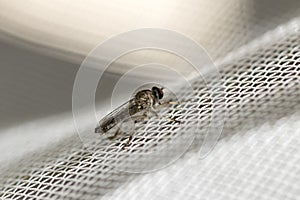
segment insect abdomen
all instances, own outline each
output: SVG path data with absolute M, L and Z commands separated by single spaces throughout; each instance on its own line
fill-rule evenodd
M 109 131 L 111 129 L 116 125 L 115 119 L 111 117 L 112 118 L 110 118 L 105 121 L 99 124 L 101 125 L 95 128 L 95 133 L 99 133 L 103 132 L 105 133 Z

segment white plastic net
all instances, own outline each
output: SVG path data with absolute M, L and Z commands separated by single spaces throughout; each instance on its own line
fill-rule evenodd
M 299 128 L 300 86 L 300 20 L 296 18 L 270 31 L 246 45 L 228 54 L 217 62 L 223 88 L 220 93 L 224 98 L 223 109 L 214 108 L 222 117 L 225 113 L 225 121 L 221 138 L 214 151 L 203 160 L 199 160 L 197 152 L 211 119 L 212 107 L 210 93 L 207 89 L 206 84 L 215 82 L 217 76 L 214 71 L 205 74 L 206 83 L 201 79 L 195 80 L 192 87 L 196 92 L 192 94 L 184 94 L 185 90 L 181 90 L 186 102 L 180 105 L 180 112 L 173 108 L 163 110 L 162 115 L 166 114 L 176 117 L 183 122 L 183 129 L 178 129 L 177 125 L 170 124 L 163 119 L 154 119 L 146 123 L 140 124 L 131 144 L 126 149 L 120 148 L 121 144 L 116 141 L 109 141 L 105 139 L 91 143 L 88 149 L 84 149 L 78 138 L 70 137 L 56 142 L 50 147 L 42 151 L 26 155 L 8 167 L 1 170 L 0 194 L 3 199 L 33 199 L 37 198 L 72 199 L 95 199 L 100 197 L 130 199 L 140 198 L 155 199 L 159 198 L 220 199 L 295 199 L 299 198 L 300 184 Z M 182 136 L 188 127 L 195 122 L 204 127 L 203 132 L 197 133 L 195 142 L 186 154 L 169 167 L 150 174 L 138 174 L 126 172 L 139 167 L 154 167 L 183 151 L 187 141 Z M 166 146 L 166 151 L 148 158 L 142 157 L 152 148 Z

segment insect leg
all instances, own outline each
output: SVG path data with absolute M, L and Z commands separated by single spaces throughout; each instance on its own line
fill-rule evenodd
M 173 122 L 178 123 L 179 123 L 180 125 L 181 121 L 176 119 L 176 117 L 168 117 L 166 118 Z
M 175 119 L 175 117 L 163 117 L 158 115 L 155 111 L 150 109 L 149 112 L 155 115 L 157 118 L 162 119 L 164 118 L 169 120 L 170 121 L 178 123 L 181 123 L 181 121 Z
M 137 123 L 142 121 L 146 118 L 148 118 L 148 115 L 145 113 L 143 113 L 143 114 L 135 116 L 132 116 L 131 119 L 132 121 L 133 119 L 134 123 Z M 126 146 L 129 146 L 133 138 L 133 136 L 131 133 L 125 143 L 123 143 L 123 148 L 122 146 L 123 150 Z
M 114 135 L 112 136 L 106 137 L 110 140 L 111 140 L 115 139 L 118 135 L 120 131 L 120 127 L 118 127 L 118 128 Z
M 131 134 L 128 138 L 128 139 L 125 144 L 127 147 L 129 145 L 133 137 L 132 136 Z
M 158 102 L 158 105 L 153 106 L 154 109 L 159 109 L 163 107 L 165 107 L 171 105 L 178 105 L 181 103 L 178 101 L 167 101 L 163 102 Z
M 135 123 L 141 122 L 142 121 L 149 116 L 145 113 L 141 114 L 143 115 L 132 116 L 131 118 L 134 122 Z
M 167 101 L 165 102 L 159 102 L 159 105 L 155 108 L 158 108 L 167 106 L 172 105 L 177 105 L 181 103 L 178 101 Z M 167 119 L 173 122 L 178 123 L 180 124 L 181 122 L 182 121 L 178 120 L 174 117 L 166 117 Z
M 154 115 L 158 118 L 160 117 L 158 115 L 153 109 L 149 109 L 149 113 L 150 113 Z
M 125 143 L 124 143 L 122 148 L 124 149 L 126 146 L 129 146 L 132 140 L 133 136 L 131 135 L 130 135 Z
M 159 102 L 159 103 L 158 107 L 162 107 L 170 105 L 177 105 L 181 103 L 178 101 L 167 101 L 165 102 Z

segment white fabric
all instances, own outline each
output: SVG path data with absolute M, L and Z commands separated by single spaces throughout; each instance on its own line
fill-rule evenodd
M 260 127 L 244 132 L 238 133 L 229 139 L 220 141 L 214 150 L 207 158 L 200 160 L 197 152 L 189 154 L 185 158 L 166 168 L 155 173 L 146 174 L 125 185 L 113 192 L 113 194 L 106 195 L 104 199 L 202 199 L 273 199 L 297 199 L 300 195 L 300 131 L 299 127 L 300 121 L 300 113 L 283 118 L 272 124 L 266 123 Z

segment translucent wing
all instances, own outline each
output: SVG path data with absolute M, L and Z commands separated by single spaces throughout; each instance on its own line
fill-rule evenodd
M 133 98 L 120 106 L 107 115 L 99 121 L 99 125 L 95 128 L 95 133 L 106 133 L 110 130 L 112 129 L 118 124 L 130 118 L 131 117 L 130 112 L 130 108 L 134 102 Z

